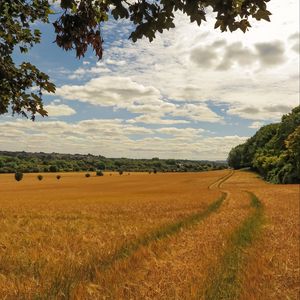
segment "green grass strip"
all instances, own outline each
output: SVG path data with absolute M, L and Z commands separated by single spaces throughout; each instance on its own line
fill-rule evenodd
M 125 244 L 115 251 L 114 254 L 101 261 L 94 260 L 89 264 L 84 265 L 80 268 L 74 268 L 70 267 L 67 273 L 64 269 L 62 274 L 58 273 L 55 280 L 52 283 L 49 289 L 43 293 L 43 298 L 40 298 L 40 294 L 35 295 L 34 299 L 56 299 L 57 295 L 61 294 L 66 295 L 66 299 L 71 299 L 72 289 L 81 281 L 88 281 L 92 282 L 96 276 L 96 270 L 104 271 L 110 268 L 113 264 L 134 254 L 140 247 L 149 245 L 152 242 L 157 241 L 177 233 L 181 230 L 192 226 L 206 218 L 212 213 L 219 209 L 226 197 L 226 193 L 222 193 L 220 197 L 209 205 L 205 210 L 188 216 L 173 223 L 167 224 L 146 235 L 141 237 L 134 241 Z
M 264 208 L 260 200 L 252 192 L 247 192 L 251 198 L 251 206 L 254 210 L 239 227 L 235 230 L 230 239 L 229 246 L 222 259 L 220 265 L 215 274 L 212 282 L 205 293 L 205 300 L 216 300 L 220 299 L 225 300 L 230 300 L 237 299 L 239 295 L 241 287 L 239 275 L 244 262 L 244 249 L 250 246 L 260 232 L 263 222 Z
M 181 230 L 190 227 L 208 217 L 212 213 L 218 210 L 222 203 L 226 197 L 226 193 L 222 193 L 221 197 L 212 203 L 203 211 L 195 213 L 173 223 L 165 225 L 144 236 L 139 238 L 133 242 L 125 244 L 119 249 L 110 257 L 106 260 L 101 262 L 101 269 L 104 270 L 110 267 L 114 263 L 119 260 L 124 259 L 130 256 L 135 252 L 142 246 L 148 246 L 151 242 L 160 240 L 169 236 L 173 235 L 177 233 Z

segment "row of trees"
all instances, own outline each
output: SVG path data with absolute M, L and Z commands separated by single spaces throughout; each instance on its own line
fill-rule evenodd
M 225 162 L 194 161 L 188 160 L 160 159 L 156 157 L 151 159 L 139 159 L 117 158 L 108 158 L 101 156 L 97 156 L 89 154 L 85 155 L 75 154 L 41 153 L 14 152 L 0 151 L 0 173 L 13 173 L 17 171 L 25 173 L 56 172 L 67 172 L 82 171 L 93 172 L 99 170 L 103 170 L 131 172 L 137 171 L 142 172 L 186 172 L 184 171 L 195 172 L 219 169 L 223 169 L 228 166 Z
M 15 180 L 17 181 L 21 181 L 23 179 L 23 175 L 24 176 L 22 172 L 16 172 L 15 175 Z M 96 174 L 96 176 L 104 176 L 104 173 L 101 171 L 97 171 Z M 37 174 L 37 178 L 39 181 L 43 180 L 43 175 L 39 174 L 38 176 Z M 91 175 L 90 173 L 86 173 L 85 176 L 86 177 L 88 178 L 92 176 Z M 56 175 L 56 179 L 59 180 L 61 179 L 61 175 Z M 120 175 L 122 175 L 121 173 Z
M 272 124 L 264 126 L 252 137 L 245 143 L 234 148 L 230 151 L 228 159 L 228 165 L 236 169 L 243 168 L 250 168 L 257 171 L 267 180 L 274 183 L 296 183 L 300 182 L 300 106 L 296 106 L 289 114 L 283 116 L 281 122 L 276 124 Z

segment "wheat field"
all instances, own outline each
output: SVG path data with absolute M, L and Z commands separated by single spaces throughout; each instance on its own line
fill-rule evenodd
M 198 173 L 126 173 L 122 175 L 107 172 L 103 177 L 93 176 L 86 178 L 84 173 L 62 173 L 60 181 L 56 179 L 56 174 L 43 173 L 43 180 L 37 180 L 37 174 L 25 174 L 23 181 L 16 182 L 12 175 L 0 175 L 0 299 L 299 299 L 299 185 L 271 185 L 258 178 L 255 173 L 224 170 Z

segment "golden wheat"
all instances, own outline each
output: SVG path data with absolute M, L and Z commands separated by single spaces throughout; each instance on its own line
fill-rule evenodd
M 231 237 L 252 213 L 248 191 L 255 193 L 263 204 L 265 221 L 260 234 L 249 246 L 240 252 L 241 258 L 236 278 L 232 283 L 240 294 L 240 299 L 296 299 L 299 292 L 299 185 L 270 185 L 257 178 L 254 173 L 224 171 L 200 173 L 185 173 L 159 174 L 135 173 L 120 175 L 116 173 L 106 173 L 104 177 L 85 177 L 83 173 L 66 173 L 57 181 L 55 174 L 43 174 L 43 181 L 38 181 L 35 174 L 25 174 L 23 181 L 16 182 L 12 175 L 0 175 L 0 299 L 197 299 L 206 299 L 206 289 L 216 283 L 216 275 L 222 264 L 224 254 L 234 250 Z M 219 200 L 222 192 L 227 194 L 225 201 Z

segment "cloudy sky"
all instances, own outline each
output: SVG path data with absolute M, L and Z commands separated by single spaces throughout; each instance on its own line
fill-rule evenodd
M 0 150 L 16 150 L 73 153 L 87 153 L 100 154 L 109 157 L 149 157 L 223 160 L 232 147 L 243 142 L 254 133 L 260 126 L 280 120 L 280 116 L 288 112 L 299 103 L 299 35 L 298 20 L 299 0 L 270 0 L 269 9 L 272 13 L 271 22 L 253 20 L 252 29 L 245 34 L 241 32 L 223 33 L 213 29 L 214 20 L 208 17 L 208 22 L 199 27 L 195 24 L 190 24 L 187 18 L 177 14 L 176 28 L 160 35 L 151 44 L 145 39 L 133 44 L 128 38 L 131 28 L 129 23 L 111 20 L 103 28 L 105 47 L 103 60 L 98 61 L 90 50 L 82 60 L 77 60 L 72 52 L 67 53 L 53 45 L 54 35 L 52 25 L 38 25 L 43 33 L 42 43 L 34 47 L 27 56 L 16 55 L 16 61 L 28 60 L 36 64 L 40 69 L 49 74 L 57 86 L 56 94 L 45 97 L 46 108 L 50 114 L 48 118 L 38 118 L 34 123 L 24 119 L 5 115 L 0 117 Z

